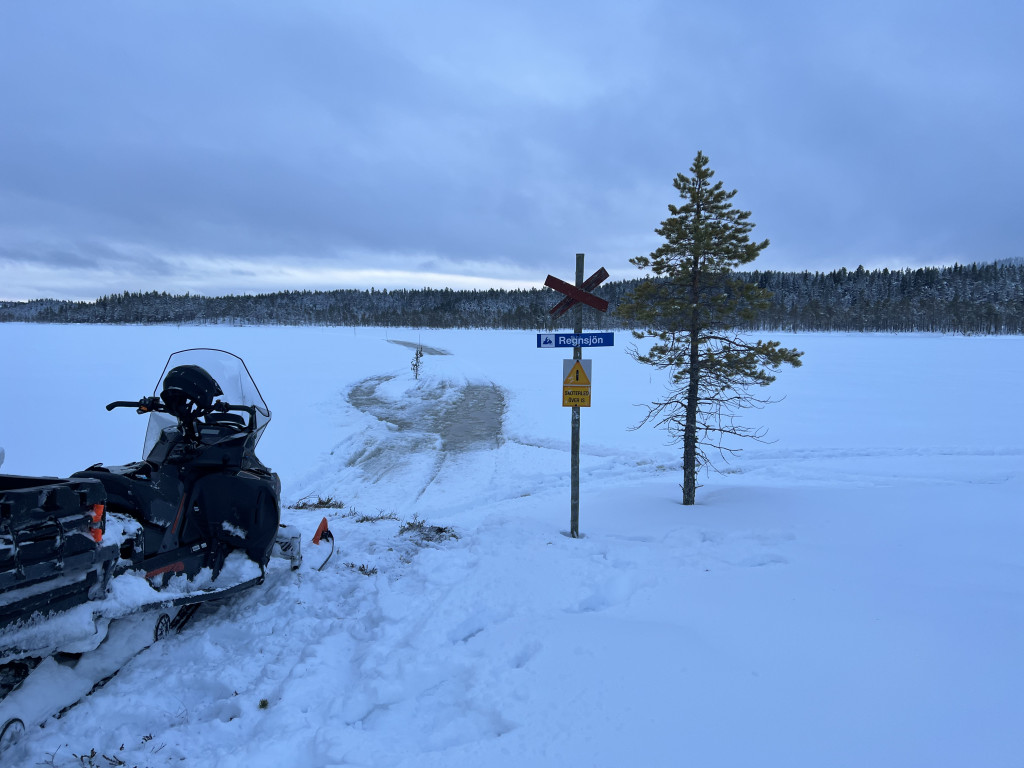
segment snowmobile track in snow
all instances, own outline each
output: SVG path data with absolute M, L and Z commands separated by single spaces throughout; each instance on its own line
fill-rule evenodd
M 437 476 L 446 462 L 453 454 L 499 447 L 503 441 L 502 426 L 506 404 L 503 390 L 492 382 L 467 382 L 463 386 L 445 382 L 436 390 L 399 402 L 382 397 L 378 392 L 380 386 L 396 378 L 392 375 L 380 375 L 365 379 L 352 387 L 347 396 L 348 402 L 357 409 L 374 417 L 394 430 L 393 440 L 368 446 L 352 456 L 347 463 L 351 466 L 358 465 L 378 482 L 390 473 L 401 469 L 410 455 L 437 452 L 432 471 L 420 490 L 420 496 Z M 459 390 L 456 394 L 448 391 L 455 386 Z

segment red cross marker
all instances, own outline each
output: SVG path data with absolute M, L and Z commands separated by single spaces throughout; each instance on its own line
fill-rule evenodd
M 559 317 L 577 303 L 582 303 L 603 312 L 608 310 L 608 302 L 588 292 L 609 277 L 609 273 L 602 267 L 585 281 L 578 288 L 551 275 L 547 276 L 544 285 L 567 295 L 549 311 L 553 317 Z

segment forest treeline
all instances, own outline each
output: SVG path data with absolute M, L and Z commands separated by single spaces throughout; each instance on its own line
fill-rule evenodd
M 569 327 L 571 313 L 553 322 L 548 311 L 562 296 L 548 289 L 502 290 L 403 289 L 371 290 L 291 291 L 264 294 L 215 297 L 172 295 L 162 292 L 126 292 L 86 302 L 46 299 L 23 302 L 0 302 L 0 322 L 134 324 L 257 324 L 547 330 Z M 762 271 L 742 273 L 742 277 L 772 292 L 770 304 L 745 326 L 752 330 L 900 332 L 917 331 L 974 334 L 1024 334 L 1024 262 L 1008 262 L 899 270 L 839 270 L 826 273 Z M 628 323 L 614 313 L 615 307 L 640 281 L 613 281 L 593 291 L 610 302 L 608 314 L 587 311 L 587 330 L 623 328 Z

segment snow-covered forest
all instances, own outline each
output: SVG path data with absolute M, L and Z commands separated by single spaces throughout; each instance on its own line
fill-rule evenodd
M 93 302 L 75 302 L 47 299 L 0 303 L 0 322 L 155 324 L 263 324 L 443 328 L 552 329 L 548 310 L 558 299 L 550 289 L 476 291 L 426 288 L 417 290 L 372 290 L 299 291 L 254 295 L 212 297 L 154 292 L 110 295 Z M 1024 262 L 896 270 L 840 270 L 827 273 L 756 271 L 742 275 L 774 293 L 771 303 L 749 327 L 755 330 L 925 332 L 980 334 L 1024 334 Z M 637 281 L 616 281 L 601 286 L 593 292 L 609 301 L 613 309 Z M 613 311 L 589 321 L 593 330 L 624 327 Z

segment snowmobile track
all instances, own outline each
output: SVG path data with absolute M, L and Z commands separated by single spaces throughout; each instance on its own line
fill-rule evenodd
M 352 406 L 392 428 L 395 434 L 387 443 L 368 445 L 351 456 L 348 461 L 349 466 L 359 466 L 378 482 L 393 473 L 402 471 L 411 455 L 435 453 L 432 465 L 418 491 L 417 498 L 423 495 L 434 482 L 453 455 L 471 451 L 498 448 L 504 442 L 503 421 L 506 405 L 504 391 L 493 382 L 468 382 L 461 385 L 443 381 L 436 390 L 427 392 L 415 390 L 409 399 L 399 402 L 384 397 L 378 391 L 381 386 L 394 379 L 394 375 L 378 375 L 363 380 L 350 388 L 346 398 Z

